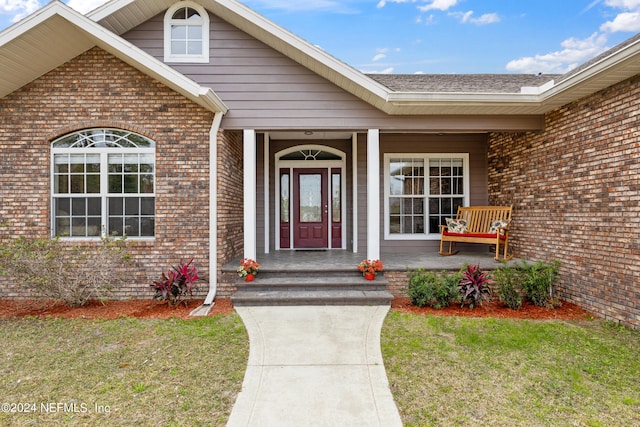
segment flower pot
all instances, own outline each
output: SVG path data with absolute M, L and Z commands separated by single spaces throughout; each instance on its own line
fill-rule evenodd
M 245 277 L 245 281 L 248 282 L 250 282 L 254 280 L 255 276 L 254 274 L 247 274 Z
M 375 278 L 375 274 L 373 273 L 368 273 L 364 274 L 365 279 L 368 280 L 374 280 Z

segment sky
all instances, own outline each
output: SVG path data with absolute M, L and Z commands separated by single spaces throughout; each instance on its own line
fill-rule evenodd
M 241 0 L 247 6 L 360 71 L 371 73 L 417 74 L 550 73 L 564 73 L 596 56 L 607 49 L 640 32 L 640 0 Z M 46 4 L 50 0 L 0 0 L 0 29 L 7 27 Z M 106 0 L 65 0 L 71 7 L 85 13 L 103 4 Z

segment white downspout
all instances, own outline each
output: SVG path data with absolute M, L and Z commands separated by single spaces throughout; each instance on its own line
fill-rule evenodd
M 217 239 L 218 235 L 217 228 L 217 142 L 218 134 L 223 116 L 223 112 L 217 112 L 214 116 L 209 137 L 210 151 L 209 162 L 210 184 L 209 182 L 210 192 L 209 198 L 210 200 L 209 211 L 210 209 L 209 222 L 209 291 L 204 301 L 204 305 L 212 305 L 217 291 Z

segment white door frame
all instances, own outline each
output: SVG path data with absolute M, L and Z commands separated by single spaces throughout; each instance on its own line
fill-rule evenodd
M 293 206 L 291 202 L 293 194 L 293 169 L 328 169 L 328 181 L 327 190 L 329 193 L 328 203 L 331 203 L 331 169 L 340 169 L 341 173 L 341 200 L 342 240 L 340 248 L 332 248 L 332 235 L 331 231 L 332 217 L 332 209 L 328 209 L 328 249 L 346 249 L 347 236 L 346 232 L 346 154 L 339 150 L 331 147 L 320 145 L 300 145 L 288 148 L 275 154 L 275 170 L 274 179 L 275 183 L 274 196 L 274 230 L 275 250 L 294 250 L 293 227 L 290 227 L 290 248 L 280 248 L 280 169 L 286 169 L 290 170 L 289 191 L 290 203 L 289 216 L 290 225 L 292 222 Z M 281 160 L 280 158 L 288 154 L 303 150 L 323 151 L 331 153 L 341 157 L 341 160 Z M 265 234 L 265 238 L 269 237 Z

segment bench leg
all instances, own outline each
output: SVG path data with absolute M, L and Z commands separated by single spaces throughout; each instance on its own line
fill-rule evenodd
M 505 239 L 503 245 L 503 255 L 501 260 L 500 255 L 500 239 L 498 239 L 496 246 L 496 255 L 494 258 L 495 261 L 508 261 L 512 259 L 514 255 L 508 255 L 508 239 Z
M 460 251 L 455 250 L 454 252 L 453 247 L 454 242 L 450 241 L 449 242 L 449 250 L 448 252 L 444 252 L 443 247 L 443 242 L 441 239 L 439 255 L 440 254 L 442 256 L 451 256 L 456 254 Z

